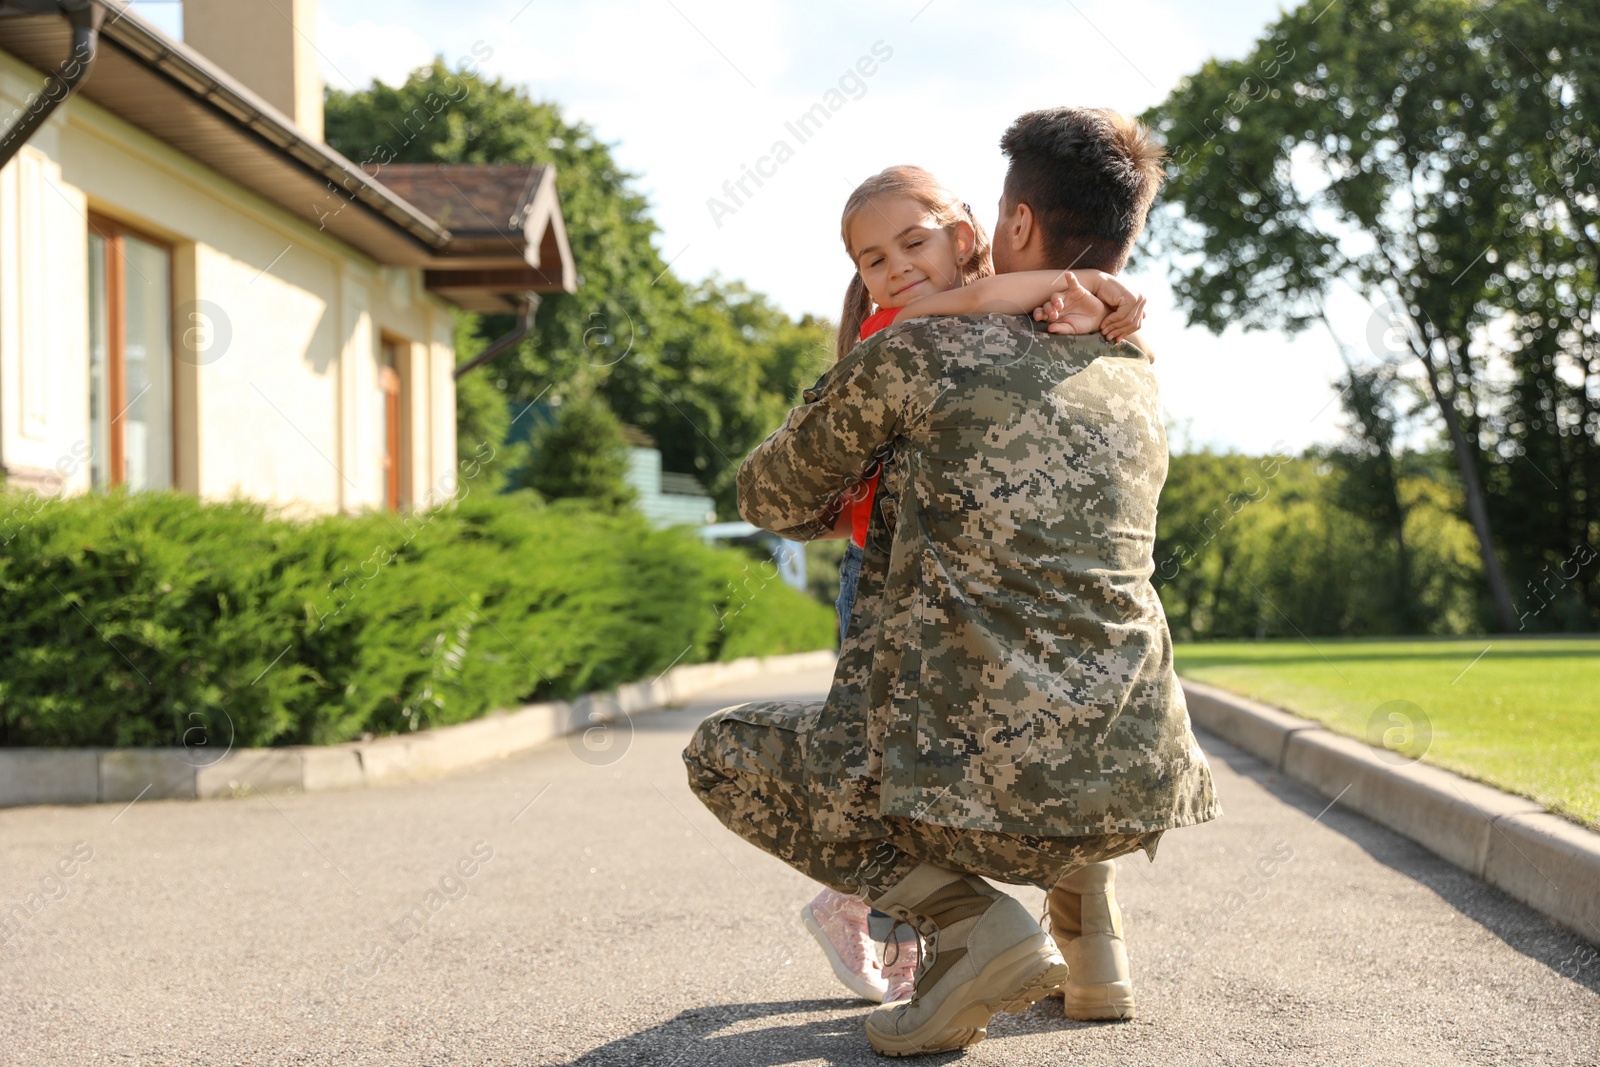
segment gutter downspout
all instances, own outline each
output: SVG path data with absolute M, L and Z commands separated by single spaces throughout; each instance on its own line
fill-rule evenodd
M 32 97 L 20 119 L 0 136 L 0 167 L 4 167 L 68 96 L 87 79 L 98 51 L 98 35 L 105 13 L 104 8 L 90 0 L 10 0 L 0 4 L 0 16 L 62 14 L 73 26 L 73 51 L 58 73 L 51 73 L 42 89 Z
M 521 294 L 519 321 L 511 330 L 492 341 L 479 355 L 455 368 L 454 378 L 459 379 L 468 372 L 490 361 L 519 342 L 532 331 L 536 311 L 540 303 L 540 295 L 531 291 Z

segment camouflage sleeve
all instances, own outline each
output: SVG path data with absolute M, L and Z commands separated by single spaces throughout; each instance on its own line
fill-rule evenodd
M 890 329 L 862 343 L 820 377 L 803 395 L 804 404 L 791 410 L 783 425 L 753 450 L 740 466 L 737 482 L 739 514 L 752 524 L 794 540 L 808 541 L 829 532 L 829 511 L 840 493 L 868 478 L 878 463 L 892 454 L 894 440 L 907 429 L 908 413 L 917 411 L 916 399 L 929 393 L 928 349 L 907 335 L 924 331 Z

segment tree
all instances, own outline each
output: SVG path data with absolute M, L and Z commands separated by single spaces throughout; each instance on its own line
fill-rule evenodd
M 1349 420 L 1350 440 L 1347 446 L 1330 450 L 1328 458 L 1343 473 L 1333 494 L 1333 503 L 1368 522 L 1394 545 L 1396 578 L 1391 612 L 1401 632 L 1414 632 L 1417 627 L 1410 555 L 1405 536 L 1407 509 L 1401 495 L 1401 467 L 1396 441 L 1401 416 L 1396 410 L 1386 368 L 1364 369 L 1352 366 L 1339 385 Z
M 513 416 L 506 403 L 505 395 L 485 373 L 469 373 L 456 380 L 457 455 L 466 472 L 476 474 L 477 487 L 492 492 L 504 488 L 510 475 L 527 462 L 526 442 L 513 443 L 507 439 Z M 458 365 L 468 362 L 483 350 L 484 342 L 479 333 L 480 315 L 468 312 L 457 312 L 453 338 Z
M 1526 200 L 1510 143 L 1530 134 L 1515 123 L 1520 61 L 1472 0 L 1375 0 L 1364 4 L 1309 4 L 1283 16 L 1243 61 L 1210 61 L 1144 117 L 1165 134 L 1177 167 L 1167 191 L 1172 207 L 1152 220 L 1151 247 L 1173 257 L 1173 286 L 1191 321 L 1219 331 L 1230 323 L 1295 332 L 1324 318 L 1329 290 L 1341 283 L 1377 298 L 1371 338 L 1378 362 L 1418 368 L 1456 462 L 1499 628 L 1514 630 L 1516 617 L 1496 542 L 1484 486 L 1494 444 L 1493 399 L 1483 373 L 1494 352 L 1489 328 L 1505 312 L 1502 262 L 1521 257 Z
M 1313 454 L 1301 457 L 1220 455 L 1195 452 L 1173 456 L 1159 511 L 1153 575 L 1175 637 L 1179 640 L 1464 632 L 1477 627 L 1477 588 L 1481 586 L 1469 527 L 1458 518 L 1459 492 L 1447 482 L 1449 457 L 1410 455 L 1396 472 L 1395 503 L 1388 504 L 1367 485 L 1354 485 L 1350 467 Z M 1399 554 L 1373 550 L 1387 542 L 1404 541 L 1409 597 L 1397 607 Z M 1397 512 L 1405 517 L 1399 536 L 1385 526 Z
M 601 398 L 591 393 L 568 398 L 555 409 L 554 419 L 535 430 L 531 442 L 532 460 L 522 475 L 522 487 L 533 489 L 546 499 L 580 498 L 614 511 L 635 501 L 636 492 L 626 480 L 629 464 L 629 452 L 621 422 Z
M 614 373 L 599 387 L 622 418 L 648 432 L 662 449 L 664 469 L 698 474 L 724 514 L 736 513 L 736 474 L 745 453 L 778 425 L 801 387 L 813 381 L 831 359 L 831 326 L 809 317 L 793 322 L 763 294 L 750 291 L 743 284 L 714 278 L 685 290 L 685 301 L 662 329 L 662 351 L 650 374 Z
M 529 401 L 549 381 L 570 379 L 584 364 L 603 361 L 591 352 L 597 323 L 606 322 L 619 333 L 630 321 L 644 334 L 670 302 L 671 290 L 651 287 L 665 266 L 652 242 L 658 230 L 648 216 L 648 203 L 587 124 L 567 122 L 556 105 L 531 101 L 524 90 L 462 71 L 453 72 L 437 57 L 431 65 L 414 70 L 403 85 L 393 88 L 376 81 L 367 89 L 350 92 L 328 89 L 325 104 L 326 143 L 353 159 L 404 162 L 506 163 L 555 165 L 558 190 L 581 283 L 577 294 L 550 294 L 540 303 L 533 335 L 519 346 L 515 358 L 502 357 L 491 373 L 514 400 Z M 511 316 L 487 316 L 482 326 L 492 337 L 509 329 Z
M 1512 192 L 1523 206 L 1514 254 L 1501 257 L 1494 301 L 1511 311 L 1507 325 L 1510 378 L 1492 422 L 1502 455 L 1512 458 L 1492 471 L 1487 490 L 1504 538 L 1522 550 L 1513 567 L 1525 606 L 1519 627 L 1536 614 L 1538 627 L 1583 628 L 1600 623 L 1600 584 L 1590 563 L 1600 542 L 1600 127 L 1600 9 L 1596 5 L 1523 0 L 1497 5 L 1494 13 L 1502 42 L 1515 60 L 1511 89 L 1518 107 L 1508 113 L 1504 146 Z M 1541 606 L 1551 594 L 1563 603 L 1561 610 L 1545 612 Z
M 556 104 L 532 101 L 521 88 L 448 68 L 437 58 L 396 89 L 378 83 L 357 92 L 328 91 L 325 111 L 328 143 L 353 159 L 390 159 L 401 162 L 552 163 L 580 281 L 578 293 L 546 295 L 537 312 L 534 331 L 516 350 L 460 380 L 471 411 L 479 412 L 486 395 L 469 379 L 482 374 L 518 408 L 540 396 L 551 401 L 597 393 L 618 415 L 651 433 L 662 449 L 666 469 L 694 473 L 708 485 L 724 513 L 734 511 L 734 475 L 743 456 L 781 420 L 782 413 L 825 366 L 829 325 L 816 319 L 790 320 L 763 295 L 714 279 L 689 287 L 674 276 L 653 244 L 657 232 L 645 198 L 588 125 L 565 120 Z M 511 316 L 482 316 L 474 332 L 493 338 L 511 327 Z M 401 143 L 398 131 L 417 131 Z

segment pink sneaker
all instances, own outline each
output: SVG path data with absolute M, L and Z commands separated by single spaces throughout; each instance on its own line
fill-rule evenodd
M 885 960 L 883 966 L 883 975 L 886 987 L 883 1003 L 888 1004 L 910 999 L 914 996 L 916 974 L 921 958 L 920 940 L 914 938 L 907 941 L 890 941 L 885 947 Z
M 884 1002 L 886 989 L 883 973 L 868 927 L 869 906 L 858 898 L 825 888 L 802 909 L 802 919 L 806 927 L 819 942 L 839 980 L 863 999 L 876 1003 Z

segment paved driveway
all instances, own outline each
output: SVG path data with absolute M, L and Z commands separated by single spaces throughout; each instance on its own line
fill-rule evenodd
M 562 742 L 472 773 L 400 787 L 343 793 L 0 811 L 0 905 L 14 921 L 0 950 L 0 1064 L 67 1066 L 82 1064 L 310 1064 L 717 1065 L 879 1064 L 860 1030 L 865 1007 L 838 987 L 795 915 L 815 889 L 799 875 L 732 836 L 688 794 L 679 753 L 694 723 L 715 708 L 764 696 L 822 694 L 829 679 L 818 673 L 733 685 L 682 710 L 638 717 L 632 733 Z M 1167 834 L 1157 863 L 1124 859 L 1119 874 L 1142 1017 L 1128 1024 L 1072 1024 L 1053 1000 L 996 1021 L 980 1046 L 924 1061 L 984 1064 L 1600 1064 L 1600 957 L 1576 938 L 1421 849 L 1289 782 L 1219 740 L 1205 736 L 1227 813 L 1219 822 Z M 1035 909 L 1037 891 L 1016 890 Z

